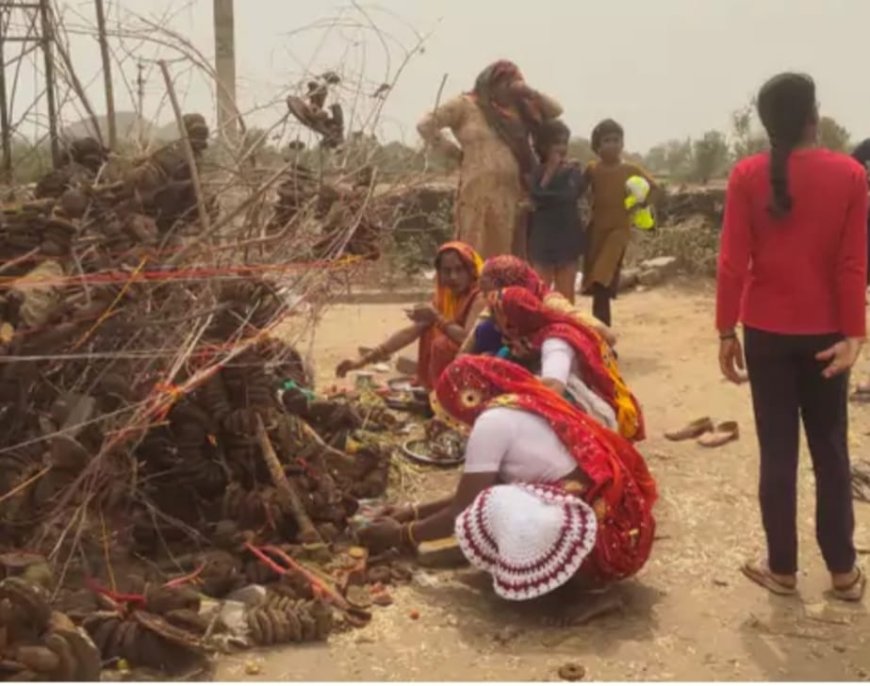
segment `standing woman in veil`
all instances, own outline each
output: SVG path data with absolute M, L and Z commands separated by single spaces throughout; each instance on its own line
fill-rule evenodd
M 481 72 L 472 91 L 453 98 L 426 116 L 418 125 L 419 133 L 431 148 L 460 163 L 460 178 L 455 207 L 457 238 L 472 245 L 484 259 L 507 253 L 525 256 L 530 182 L 537 162 L 533 148 L 533 139 L 544 122 L 558 117 L 563 110 L 557 102 L 527 86 L 517 65 L 503 60 L 494 63 Z M 443 129 L 450 129 L 458 145 L 444 136 Z

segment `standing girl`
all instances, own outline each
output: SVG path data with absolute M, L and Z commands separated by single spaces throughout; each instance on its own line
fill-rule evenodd
M 615 121 L 608 119 L 598 124 L 593 131 L 591 139 L 592 149 L 600 159 L 590 164 L 586 171 L 587 181 L 591 189 L 592 201 L 592 215 L 589 230 L 583 277 L 583 292 L 593 296 L 593 315 L 607 326 L 611 326 L 611 310 L 610 301 L 615 297 L 618 285 L 620 267 L 631 236 L 631 216 L 625 205 L 626 191 L 626 181 L 633 176 L 641 176 L 649 182 L 652 192 L 657 191 L 657 186 L 645 170 L 622 159 L 624 136 L 622 127 Z
M 530 224 L 529 247 L 529 260 L 547 286 L 554 288 L 573 304 L 575 300 L 575 282 L 580 258 L 584 245 L 584 235 L 578 203 L 585 189 L 583 173 L 578 164 L 568 162 L 566 158 L 571 131 L 561 120 L 551 120 L 543 125 L 539 135 L 538 154 L 542 162 L 534 174 L 531 191 L 533 210 Z
M 802 418 L 816 481 L 816 529 L 818 542 L 832 579 L 832 594 L 843 600 L 860 601 L 866 581 L 856 562 L 847 421 L 848 373 L 857 358 L 865 336 L 865 317 L 867 188 L 865 171 L 850 157 L 815 147 L 818 119 L 814 82 L 807 75 L 784 73 L 765 83 L 758 96 L 758 111 L 771 143 L 770 152 L 749 157 L 736 165 L 729 181 L 719 260 L 717 322 L 721 342 L 719 356 L 722 373 L 734 383 L 742 382 L 743 352 L 734 327 L 743 322 L 748 374 L 760 447 L 760 503 L 767 544 L 767 556 L 746 563 L 742 571 L 750 579 L 777 595 L 796 594 L 798 565 L 797 486 L 800 423 Z

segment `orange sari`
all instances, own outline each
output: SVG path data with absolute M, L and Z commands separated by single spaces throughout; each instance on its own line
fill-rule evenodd
M 460 241 L 454 241 L 443 244 L 439 249 L 436 258 L 436 292 L 432 304 L 446 322 L 465 327 L 473 304 L 480 293 L 479 280 L 483 265 L 482 259 L 470 245 Z M 429 390 L 433 389 L 443 371 L 456 357 L 459 351 L 460 343 L 455 342 L 437 326 L 431 326 L 422 335 L 419 341 L 418 366 L 418 384 Z M 467 267 L 472 277 L 472 282 L 466 293 L 458 295 L 440 284 L 437 269 L 441 256 L 450 251 L 457 253 Z

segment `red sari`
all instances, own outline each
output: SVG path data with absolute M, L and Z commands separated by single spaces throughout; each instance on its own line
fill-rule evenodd
M 606 582 L 627 578 L 640 570 L 649 558 L 655 531 L 655 520 L 651 512 L 657 497 L 656 485 L 642 457 L 630 442 L 601 426 L 556 393 L 546 387 L 533 375 L 517 365 L 498 358 L 462 356 L 446 368 L 436 387 L 437 403 L 449 416 L 470 426 L 484 410 L 494 407 L 509 407 L 533 413 L 546 420 L 588 479 L 590 485 L 582 495 L 583 499 L 595 509 L 599 519 L 595 549 L 584 564 L 583 571 L 596 580 Z
M 432 305 L 445 321 L 465 327 L 473 305 L 480 294 L 479 279 L 483 263 L 482 259 L 470 245 L 460 241 L 454 241 L 443 244 L 439 249 L 436 258 L 436 291 Z M 432 389 L 443 371 L 457 356 L 460 344 L 455 342 L 437 326 L 431 326 L 422 335 L 419 341 L 418 364 L 418 384 L 427 389 Z M 441 257 L 448 252 L 455 252 L 467 267 L 472 277 L 471 283 L 466 293 L 458 295 L 440 284 L 437 274 L 437 267 Z
M 616 360 L 609 346 L 596 331 L 573 316 L 549 307 L 527 289 L 520 287 L 509 287 L 490 294 L 489 305 L 498 326 L 507 339 L 520 341 L 534 352 L 540 352 L 544 341 L 550 338 L 558 338 L 569 344 L 573 350 L 581 368 L 581 376 L 584 382 L 612 407 L 616 415 L 620 434 L 629 440 L 640 441 L 645 437 L 644 421 L 640 405 L 621 377 Z
M 549 294 L 550 289 L 527 262 L 517 257 L 508 255 L 502 255 L 486 260 L 481 275 L 481 280 L 487 290 L 497 290 L 513 286 L 524 288 L 540 300 Z

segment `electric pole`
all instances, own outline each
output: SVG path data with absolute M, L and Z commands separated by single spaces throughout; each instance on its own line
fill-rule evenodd
M 103 0 L 95 0 L 96 15 L 98 30 L 98 36 L 101 54 L 107 112 L 107 125 L 109 144 L 110 149 L 115 150 L 117 145 L 117 134 L 113 87 L 110 57 L 107 38 L 105 16 Z
M 40 0 L 39 9 L 42 26 L 42 44 L 44 57 L 47 106 L 48 112 L 50 141 L 53 166 L 57 168 L 60 164 L 60 151 L 58 134 L 55 89 L 53 46 L 54 40 L 53 20 L 49 0 Z
M 217 117 L 219 135 L 231 143 L 237 142 L 238 122 L 238 113 L 236 105 L 236 82 L 234 20 L 234 0 L 213 0 L 215 43 L 216 68 Z
M 12 178 L 11 133 L 9 119 L 5 73 L 4 41 L 6 30 L 6 23 L 9 19 L 9 13 L 0 8 L 0 135 L 2 139 L 2 183 L 11 184 Z

